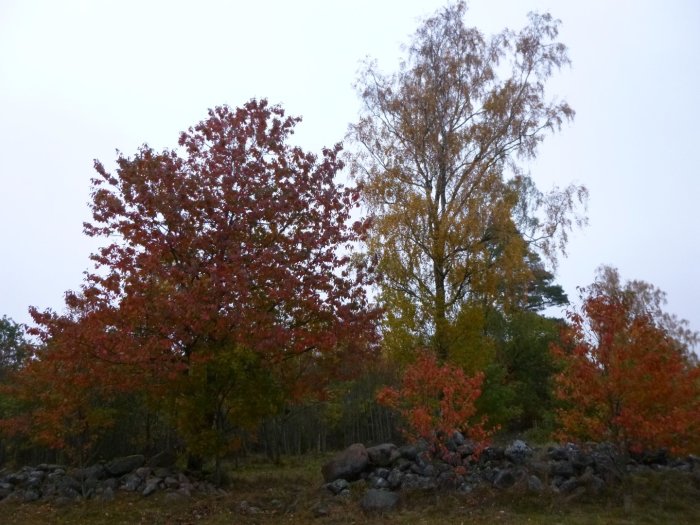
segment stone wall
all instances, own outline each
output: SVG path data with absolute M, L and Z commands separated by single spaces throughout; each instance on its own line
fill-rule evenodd
M 26 467 L 14 472 L 0 471 L 0 501 L 30 502 L 34 501 L 66 503 L 83 499 L 99 498 L 104 501 L 113 500 L 117 490 L 140 493 L 144 496 L 148 496 L 158 491 L 167 491 L 172 499 L 189 496 L 194 492 L 209 493 L 218 491 L 211 483 L 198 479 L 179 470 L 174 466 L 175 456 L 167 451 L 147 460 L 143 455 L 135 455 L 118 458 L 111 461 L 98 463 L 85 468 L 67 468 L 59 465 L 43 464 L 33 467 Z
M 492 446 L 477 454 L 474 446 L 457 433 L 441 454 L 428 454 L 428 447 L 423 443 L 398 447 L 390 443 L 370 447 L 357 443 L 339 453 L 321 469 L 324 480 L 323 489 L 331 498 L 349 496 L 351 484 L 360 485 L 364 493 L 360 503 L 365 510 L 389 510 L 398 504 L 401 493 L 413 490 L 438 490 L 468 493 L 481 486 L 493 487 L 497 490 L 524 490 L 536 493 L 550 492 L 562 494 L 599 494 L 631 473 L 649 471 L 675 470 L 691 473 L 700 485 L 700 457 L 672 458 L 662 451 L 633 456 L 621 453 L 616 447 L 607 443 L 580 445 L 569 444 L 533 447 L 518 439 L 504 447 Z M 213 484 L 176 468 L 174 455 L 166 452 L 147 460 L 143 455 L 133 455 L 95 464 L 85 468 L 71 468 L 49 464 L 21 468 L 15 472 L 0 471 L 0 501 L 67 503 L 84 499 L 98 498 L 104 501 L 113 500 L 117 491 L 126 491 L 148 496 L 158 491 L 167 492 L 167 498 L 177 499 L 197 493 L 209 494 L 221 492 Z
M 389 510 L 398 502 L 400 492 L 406 490 L 449 490 L 467 493 L 480 486 L 487 486 L 502 490 L 508 490 L 515 487 L 536 493 L 547 491 L 564 494 L 601 494 L 609 485 L 619 483 L 627 474 L 649 470 L 674 470 L 690 472 L 700 480 L 700 458 L 693 456 L 682 458 L 671 458 L 663 451 L 632 456 L 622 453 L 613 445 L 605 443 L 580 446 L 572 444 L 532 447 L 521 440 L 516 440 L 505 447 L 490 447 L 477 454 L 474 446 L 456 433 L 442 453 L 429 455 L 425 444 L 397 447 L 391 443 L 368 448 L 361 444 L 354 444 L 323 466 L 324 489 L 336 496 L 349 496 L 350 483 L 362 480 L 366 485 L 366 492 L 360 504 L 367 510 Z

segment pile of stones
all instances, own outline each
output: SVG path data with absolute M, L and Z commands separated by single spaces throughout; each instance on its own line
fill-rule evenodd
M 425 443 L 397 447 L 389 443 L 371 447 L 355 443 L 322 467 L 324 489 L 336 496 L 349 496 L 351 483 L 361 481 L 367 486 L 360 505 L 366 510 L 390 510 L 399 502 L 399 492 L 409 490 L 449 490 L 468 493 L 482 485 L 501 490 L 517 489 L 538 493 L 546 491 L 563 494 L 599 494 L 612 484 L 619 483 L 627 474 L 649 470 L 674 470 L 690 472 L 700 481 L 700 458 L 693 456 L 682 458 L 671 458 L 663 451 L 632 456 L 620 452 L 618 448 L 608 443 L 579 445 L 569 444 L 541 447 L 532 447 L 522 440 L 515 440 L 505 447 L 490 447 L 480 452 L 458 432 L 449 440 L 441 453 L 429 454 Z
M 148 460 L 142 455 L 133 455 L 114 459 L 108 462 L 101 462 L 85 468 L 68 468 L 52 464 L 41 464 L 34 467 L 24 467 L 17 471 L 9 473 L 0 471 L 0 502 L 30 502 L 35 501 L 59 503 L 67 503 L 83 499 L 98 498 L 106 502 L 114 499 L 116 491 L 120 490 L 137 493 L 148 496 L 158 491 L 166 491 L 169 498 L 176 499 L 189 496 L 193 493 L 215 493 L 218 489 L 208 481 L 198 479 L 175 468 L 175 454 L 164 451 Z

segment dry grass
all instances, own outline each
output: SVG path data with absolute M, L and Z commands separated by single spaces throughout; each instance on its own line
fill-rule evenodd
M 230 484 L 226 493 L 174 500 L 161 492 L 147 498 L 120 492 L 114 502 L 92 500 L 60 507 L 47 504 L 26 504 L 0 503 L 0 523 L 9 524 L 180 524 L 266 524 L 277 523 L 300 524 L 312 523 L 321 525 L 362 523 L 393 524 L 523 524 L 700 524 L 700 478 L 686 473 L 667 472 L 636 476 L 605 494 L 595 498 L 585 495 L 563 497 L 549 494 L 536 496 L 518 489 L 504 493 L 484 489 L 465 495 L 442 493 L 420 493 L 402 494 L 399 508 L 388 515 L 364 515 L 357 504 L 364 491 L 363 482 L 353 484 L 351 498 L 332 498 L 321 489 L 320 466 L 327 457 L 308 457 L 286 461 L 284 465 L 276 466 L 263 462 L 250 462 L 244 467 L 230 472 Z

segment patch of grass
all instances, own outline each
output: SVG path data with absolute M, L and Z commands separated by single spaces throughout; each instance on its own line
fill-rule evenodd
M 440 492 L 402 492 L 399 507 L 387 515 L 364 515 L 358 504 L 366 488 L 363 481 L 352 484 L 350 498 L 332 497 L 323 490 L 320 468 L 329 455 L 285 459 L 281 465 L 274 465 L 258 458 L 228 472 L 229 484 L 226 492 L 178 499 L 161 492 L 145 498 L 140 495 L 118 492 L 116 500 L 108 503 L 92 500 L 69 505 L 0 503 L 0 522 L 10 525 L 79 524 L 94 525 L 137 524 L 187 525 L 192 524 L 229 525 L 233 523 L 246 525 L 279 523 L 332 525 L 341 524 L 483 524 L 581 525 L 586 524 L 700 524 L 700 477 L 696 474 L 676 472 L 650 472 L 629 477 L 621 484 L 598 496 L 576 493 L 566 496 L 548 493 L 535 495 L 517 487 L 505 493 L 484 487 L 467 494 Z

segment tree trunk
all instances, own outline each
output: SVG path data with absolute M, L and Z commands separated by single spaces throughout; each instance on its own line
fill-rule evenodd
M 439 174 L 437 178 L 434 202 L 434 225 L 432 233 L 433 237 L 433 274 L 435 289 L 434 327 L 435 331 L 433 344 L 439 361 L 446 361 L 449 353 L 447 335 L 446 288 L 445 284 L 447 273 L 445 266 L 445 234 L 443 224 L 445 220 L 446 202 L 447 170 L 442 156 L 439 161 Z
M 449 350 L 448 339 L 447 335 L 448 325 L 446 310 L 445 276 L 437 262 L 434 262 L 435 295 L 434 316 L 434 329 L 433 346 L 439 361 L 443 362 L 448 359 Z

